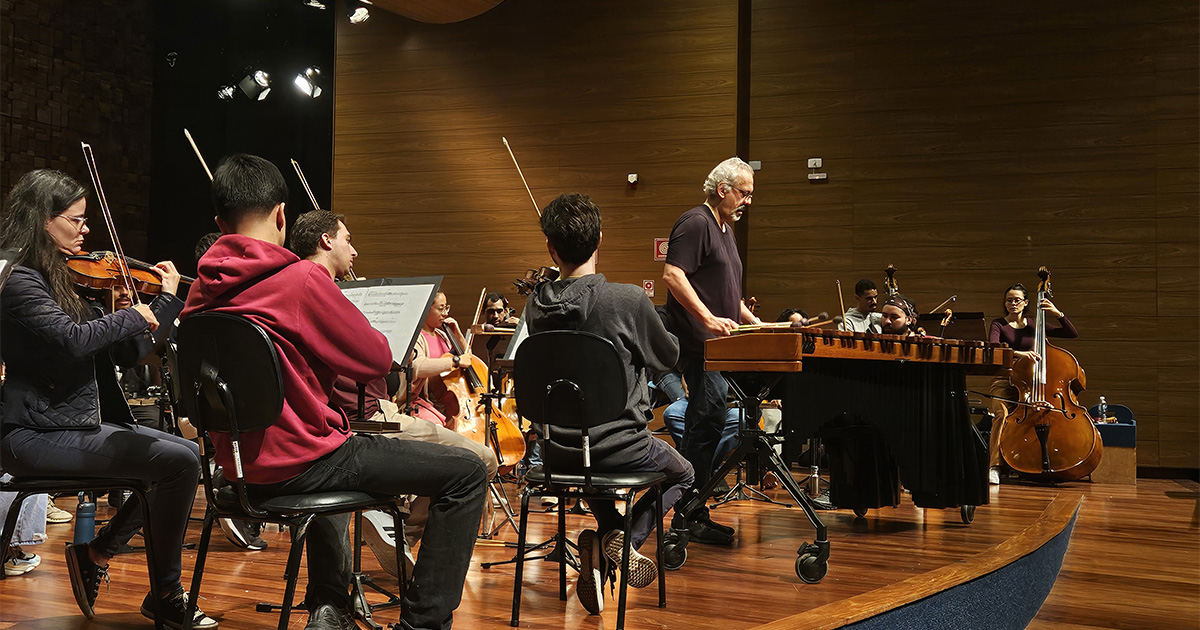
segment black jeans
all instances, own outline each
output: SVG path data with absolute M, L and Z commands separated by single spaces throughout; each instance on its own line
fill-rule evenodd
M 25 428 L 12 429 L 3 439 L 0 450 L 6 471 L 18 477 L 26 476 L 109 477 L 143 480 L 152 484 L 149 496 L 156 575 L 161 595 L 167 595 L 180 587 L 182 545 L 200 474 L 199 446 L 189 440 L 153 429 L 136 425 L 101 424 L 98 428 L 81 430 L 37 431 Z M 115 516 L 99 532 L 90 544 L 98 552 L 112 557 L 142 526 L 141 505 L 135 494 L 122 505 Z
M 728 392 L 728 384 L 720 372 L 704 371 L 704 354 L 690 353 L 680 358 L 679 365 L 688 388 L 688 404 L 684 419 L 683 454 L 692 465 L 695 473 L 695 486 L 697 490 L 709 480 L 714 471 L 714 459 L 726 422 L 726 400 Z
M 662 484 L 664 512 L 672 507 L 692 484 L 694 479 L 692 467 L 684 457 L 664 441 L 651 437 L 651 447 L 640 461 L 616 468 L 605 468 L 604 471 L 643 472 L 664 472 L 668 477 Z M 631 544 L 634 549 L 640 548 L 656 527 L 655 499 L 652 493 L 645 493 L 634 505 Z M 599 533 L 603 534 L 611 530 L 623 530 L 624 518 L 615 507 L 614 501 L 589 500 L 589 504 L 596 519 Z
M 459 606 L 486 495 L 487 468 L 475 452 L 456 447 L 364 434 L 353 434 L 342 446 L 314 463 L 306 472 L 279 484 L 253 486 L 256 493 L 279 495 L 348 490 L 395 496 L 414 494 L 430 498 L 429 517 L 411 583 L 407 590 L 401 616 L 402 627 L 414 630 L 443 630 L 451 628 L 453 611 Z M 348 534 L 348 516 L 314 518 L 307 537 L 309 579 L 305 598 L 310 610 L 329 603 L 344 611 L 350 611 L 351 552 Z

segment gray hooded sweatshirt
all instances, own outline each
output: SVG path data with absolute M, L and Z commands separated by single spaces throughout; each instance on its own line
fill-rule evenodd
M 615 469 L 640 460 L 646 455 L 653 437 L 646 426 L 652 417 L 646 372 L 656 373 L 671 369 L 678 358 L 679 346 L 676 337 L 666 330 L 652 303 L 641 288 L 633 285 L 609 283 L 601 273 L 581 277 L 539 284 L 528 299 L 525 316 L 530 333 L 557 330 L 582 330 L 605 338 L 613 343 L 624 366 L 628 397 L 624 409 L 618 417 L 591 430 L 592 465 L 598 469 Z M 581 465 L 579 439 L 559 441 L 551 431 L 550 465 Z

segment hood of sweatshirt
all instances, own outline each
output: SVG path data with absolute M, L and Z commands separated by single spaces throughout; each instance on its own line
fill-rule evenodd
M 540 328 L 545 330 L 580 329 L 588 318 L 598 298 L 598 290 L 606 284 L 605 276 L 597 273 L 584 276 L 569 282 L 545 282 L 537 285 L 531 301 L 532 306 L 537 310 L 533 314 L 541 321 Z
M 237 234 L 227 234 L 220 237 L 201 258 L 198 263 L 197 276 L 205 281 L 198 284 L 205 302 L 221 299 L 259 281 L 300 260 L 294 253 L 280 246 L 254 238 Z

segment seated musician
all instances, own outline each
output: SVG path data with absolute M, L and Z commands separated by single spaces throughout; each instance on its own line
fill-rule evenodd
M 860 279 L 855 286 L 855 294 L 859 303 L 846 311 L 842 322 L 839 326 L 839 330 L 877 333 L 881 332 L 881 313 L 876 312 L 878 300 L 878 291 L 874 282 L 869 279 Z
M 892 296 L 886 301 L 881 309 L 881 333 L 908 337 L 921 335 L 918 325 L 918 317 L 915 304 L 903 296 L 898 294 Z
M 509 306 L 508 300 L 502 293 L 496 292 L 490 292 L 485 296 L 483 313 L 484 317 L 484 324 L 494 327 L 514 327 L 518 325 L 519 319 L 513 313 Z
M 445 293 L 438 291 L 424 322 L 414 350 L 412 394 L 413 415 L 453 430 L 456 416 L 463 412 L 455 395 L 448 390 L 439 376 L 456 372 L 461 367 L 471 365 L 471 354 L 454 355 L 449 335 L 454 335 L 459 347 L 468 348 L 466 340 L 456 320 L 449 316 L 450 308 Z M 398 402 L 407 402 L 398 393 Z
M 474 452 L 486 465 L 490 480 L 498 470 L 497 457 L 491 449 L 439 424 L 403 414 L 389 396 L 385 379 L 380 378 L 365 384 L 364 419 L 371 422 L 388 423 L 396 427 L 383 433 L 388 437 L 459 447 Z M 298 217 L 291 232 L 290 249 L 299 256 L 325 268 L 333 279 L 348 276 L 357 252 L 351 244 L 351 235 L 345 223 L 345 216 L 324 210 L 312 210 Z M 388 532 L 392 524 L 391 516 L 379 511 L 368 511 L 363 513 L 369 527 L 365 528 L 365 538 L 383 568 L 393 576 L 400 577 L 395 560 L 395 536 Z M 355 380 L 337 375 L 330 402 L 349 418 L 356 419 L 358 411 L 358 388 Z M 409 548 L 414 547 L 422 537 L 429 514 L 429 497 L 417 497 L 408 504 L 410 515 L 406 520 L 405 537 Z
M 159 613 L 170 628 L 183 627 L 188 595 L 180 583 L 182 543 L 200 475 L 199 448 L 188 440 L 136 424 L 117 384 L 114 362 L 129 365 L 139 359 L 145 332 L 154 332 L 172 304 L 179 276 L 169 263 L 158 263 L 163 289 L 151 305 L 139 304 L 104 315 L 101 307 L 78 297 L 64 256 L 79 254 L 87 234 L 86 189 L 62 172 L 42 169 L 25 174 L 12 188 L 0 226 L 0 247 L 18 252 L 12 274 L 3 288 L 0 345 L 6 365 L 0 458 L 6 471 L 18 477 L 98 477 L 136 479 L 150 484 L 150 527 L 154 535 L 154 572 L 159 601 L 148 594 L 140 606 L 143 615 L 152 618 Z M 135 498 L 126 502 L 90 543 L 67 546 L 66 562 L 73 594 L 84 615 L 90 619 L 110 560 L 143 525 L 141 507 Z M 193 628 L 214 628 L 219 624 L 196 610 Z
M 695 479 L 692 467 L 678 452 L 651 434 L 646 425 L 652 417 L 645 372 L 671 369 L 678 357 L 678 340 L 668 332 L 641 287 L 610 283 L 596 271 L 597 252 L 601 237 L 600 209 L 584 194 L 564 194 L 556 198 L 543 210 L 541 222 L 550 255 L 562 272 L 559 280 L 538 284 L 526 307 L 526 321 L 531 334 L 551 330 L 583 330 L 613 341 L 624 367 L 628 396 L 624 410 L 616 419 L 592 429 L 591 464 L 598 471 L 660 471 L 668 475 L 663 484 L 663 506 L 673 506 Z M 588 613 L 597 614 L 603 609 L 601 552 L 610 562 L 619 565 L 624 539 L 623 518 L 611 501 L 589 501 L 599 530 L 584 530 L 579 537 L 581 567 L 577 594 Z M 647 493 L 634 506 L 628 585 L 638 588 L 648 586 L 658 574 L 653 560 L 636 552 L 655 529 L 657 516 L 654 497 Z M 580 445 L 559 443 L 552 432 L 544 457 L 554 466 L 579 469 L 582 457 Z
M 235 155 L 224 160 L 214 173 L 213 196 L 217 223 L 223 234 L 202 258 L 182 319 L 198 313 L 213 312 L 244 316 L 262 327 L 278 349 L 285 395 L 283 410 L 272 428 L 242 437 L 244 449 L 257 455 L 244 461 L 243 475 L 259 497 L 328 491 L 355 490 L 399 497 L 416 493 L 431 497 L 429 525 L 411 587 L 406 591 L 399 623 L 406 628 L 448 628 L 461 598 L 486 491 L 486 468 L 475 453 L 455 447 L 350 432 L 345 414 L 329 406 L 329 393 L 338 374 L 367 384 L 385 376 L 394 362 L 386 339 L 339 290 L 327 269 L 284 249 L 287 188 L 279 169 L 257 156 Z M 351 566 L 347 533 L 349 516 L 314 518 L 308 532 L 308 580 L 305 597 L 309 615 L 308 629 L 354 627 L 350 594 Z M 216 459 L 228 476 L 234 472 L 228 436 L 212 433 Z
M 1017 283 L 1006 289 L 1004 305 L 1007 316 L 991 321 L 989 341 L 993 343 L 1005 343 L 1014 350 L 1014 356 L 1039 361 L 1040 357 L 1033 351 L 1035 340 L 1035 327 L 1027 320 L 1026 313 L 1029 306 L 1028 291 L 1022 284 Z M 1000 482 L 1000 469 L 1002 457 L 1000 451 L 1000 437 L 1005 419 L 1015 406 L 1000 399 L 1014 401 L 1020 399 L 1020 393 L 1006 374 L 996 376 L 992 383 L 989 392 L 993 397 L 991 407 L 994 415 L 989 443 L 989 483 L 997 486 Z M 1077 331 L 1065 314 L 1048 299 L 1043 299 L 1038 307 L 1057 319 L 1059 324 L 1046 323 L 1046 336 L 1071 339 L 1078 337 Z

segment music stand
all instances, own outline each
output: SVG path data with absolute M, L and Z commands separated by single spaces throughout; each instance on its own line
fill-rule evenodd
M 983 312 L 960 312 L 954 311 L 951 320 L 943 330 L 941 322 L 944 318 L 944 314 L 922 314 L 918 316 L 918 325 L 922 326 L 928 333 L 947 339 L 953 339 L 983 341 L 988 341 L 988 333 Z

